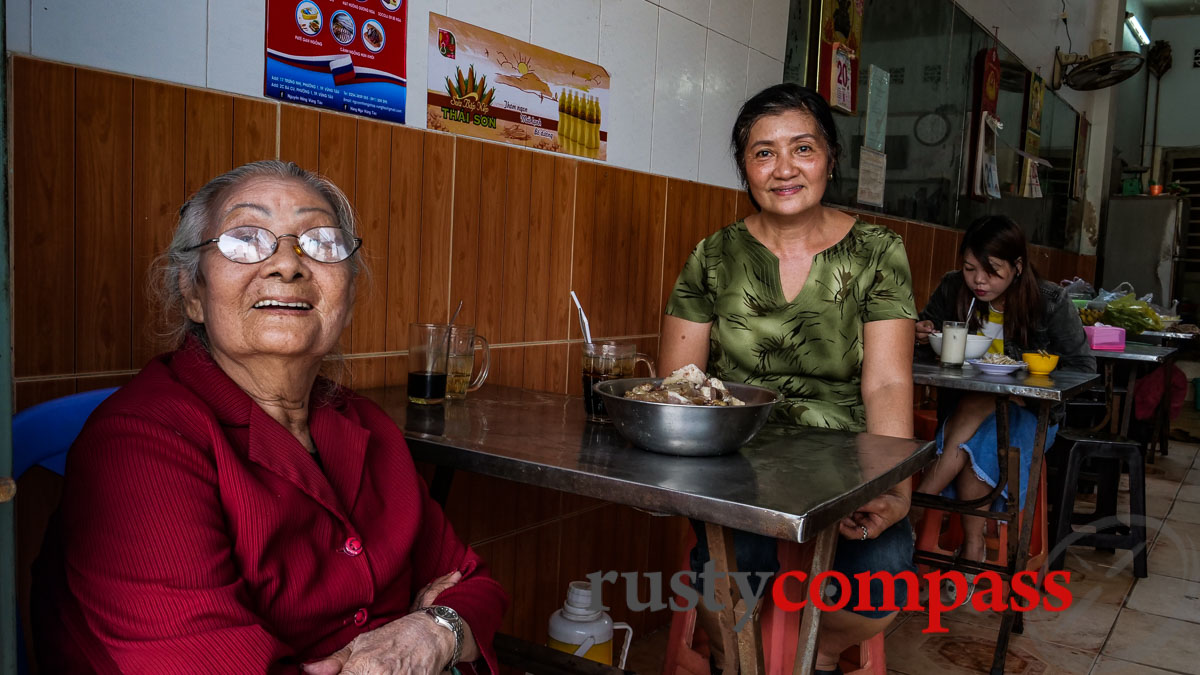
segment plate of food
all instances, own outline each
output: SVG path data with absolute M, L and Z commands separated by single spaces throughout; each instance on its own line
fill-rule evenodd
M 971 359 L 966 362 L 974 366 L 986 374 L 1005 375 L 1027 367 L 1026 363 L 1012 359 L 1002 354 L 989 353 L 978 359 Z
M 381 0 L 383 7 L 389 11 L 394 11 L 399 8 L 402 3 L 402 0 Z
M 365 22 L 362 29 L 362 40 L 368 50 L 374 53 L 379 51 L 383 48 L 385 41 L 385 35 L 382 26 L 378 21 L 372 19 Z
M 313 36 L 320 32 L 322 21 L 322 14 L 320 8 L 311 0 L 304 0 L 296 6 L 296 18 L 297 24 L 302 33 L 306 35 Z
M 332 15 L 330 22 L 330 30 L 336 41 L 344 45 L 353 41 L 356 33 L 356 26 L 352 17 L 345 10 L 339 10 Z

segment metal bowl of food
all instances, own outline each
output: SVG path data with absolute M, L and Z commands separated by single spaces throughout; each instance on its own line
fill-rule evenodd
M 625 398 L 625 393 L 637 386 L 649 383 L 660 384 L 661 378 L 630 378 L 601 382 L 594 385 L 594 390 L 603 397 L 605 409 L 619 433 L 636 446 L 660 453 L 685 456 L 713 456 L 734 452 L 751 440 L 766 423 L 772 409 L 783 397 L 775 391 L 759 386 L 729 383 L 723 386 L 746 405 L 721 406 L 655 402 Z

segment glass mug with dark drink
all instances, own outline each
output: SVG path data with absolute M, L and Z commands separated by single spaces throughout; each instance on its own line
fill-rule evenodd
M 446 396 L 449 338 L 450 326 L 445 324 L 432 324 L 412 323 L 409 327 L 408 384 L 407 391 L 410 402 L 423 405 L 430 405 L 442 403 Z
M 490 365 L 490 345 L 484 337 L 476 335 L 474 326 L 454 325 L 450 326 L 446 394 L 447 399 L 462 399 L 466 397 L 467 392 L 473 392 L 480 388 L 486 380 Z M 482 351 L 482 365 L 473 379 L 474 358 L 477 344 Z
M 645 363 L 649 371 L 649 377 L 656 377 L 655 366 L 645 354 L 637 353 L 633 343 L 604 342 L 583 343 L 582 372 L 584 403 L 588 421 L 606 423 L 610 421 L 605 409 L 602 396 L 593 391 L 593 385 L 599 382 L 633 377 L 637 362 Z

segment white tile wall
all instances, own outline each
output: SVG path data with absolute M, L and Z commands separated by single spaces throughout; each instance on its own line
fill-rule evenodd
M 106 3 L 101 11 L 96 3 L 83 0 L 55 0 L 51 2 L 38 2 L 32 7 L 30 52 L 36 57 L 197 86 L 206 85 L 207 25 L 207 2 L 179 3 L 160 3 L 150 0 L 136 2 Z
M 749 49 L 748 67 L 746 77 L 746 97 L 748 98 L 768 87 L 782 82 L 784 66 L 783 62 L 772 58 L 754 49 Z
M 427 78 L 428 17 L 430 10 L 603 65 L 611 73 L 610 108 L 604 119 L 610 136 L 609 164 L 683 178 L 736 186 L 726 140 L 733 117 L 746 94 L 780 81 L 789 0 L 408 0 L 407 63 L 409 125 L 424 128 Z M 105 3 L 104 12 L 81 0 L 8 0 L 4 3 L 8 50 L 41 58 L 251 96 L 262 96 L 265 0 L 200 0 L 190 3 L 137 0 Z
M 699 169 L 699 180 L 705 183 L 736 187 L 738 178 L 729 151 L 730 132 L 739 108 L 746 97 L 746 77 L 749 47 L 713 31 L 708 30 L 702 108 Z
M 750 46 L 772 57 L 781 61 L 785 58 L 785 46 L 790 4 L 790 0 L 754 0 L 751 19 Z
M 455 19 L 469 22 L 475 25 L 525 41 L 530 41 L 531 15 L 531 0 L 447 0 L 447 16 Z M 427 48 L 425 40 L 421 48 Z
M 711 0 L 708 24 L 708 28 L 743 44 L 750 44 L 751 11 L 747 11 L 751 3 L 744 0 Z
M 608 135 L 608 162 L 614 165 L 642 171 L 650 171 L 651 146 L 659 8 L 643 0 L 603 0 L 600 15 L 599 62 L 610 72 L 611 81 L 609 110 L 605 111 L 604 124 Z
M 31 8 L 31 0 L 9 0 L 5 2 L 6 38 L 6 46 L 9 51 L 21 53 L 28 53 L 30 49 L 31 38 L 30 34 Z
M 423 129 L 427 127 L 425 108 L 427 101 L 427 81 L 429 30 L 429 13 L 432 12 L 447 16 L 447 0 L 408 0 L 407 51 L 406 72 L 407 80 L 406 107 L 406 124 Z
M 663 8 L 675 13 L 701 25 L 707 25 L 709 18 L 709 0 L 658 0 L 657 4 Z
M 591 62 L 598 62 L 598 47 L 600 31 L 600 0 L 532 0 L 531 43 Z
M 252 96 L 259 96 L 263 92 L 265 61 L 265 19 L 262 0 L 208 0 L 208 13 L 207 87 Z
M 660 9 L 652 134 L 651 172 L 693 180 L 698 178 L 699 141 L 703 94 L 706 39 L 706 30 L 700 25 L 664 9 Z

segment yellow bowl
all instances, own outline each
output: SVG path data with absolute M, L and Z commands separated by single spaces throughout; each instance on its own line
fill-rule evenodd
M 1044 355 L 1032 352 L 1022 354 L 1022 359 L 1028 366 L 1030 375 L 1046 375 L 1053 371 L 1056 367 L 1059 359 L 1059 355 Z

